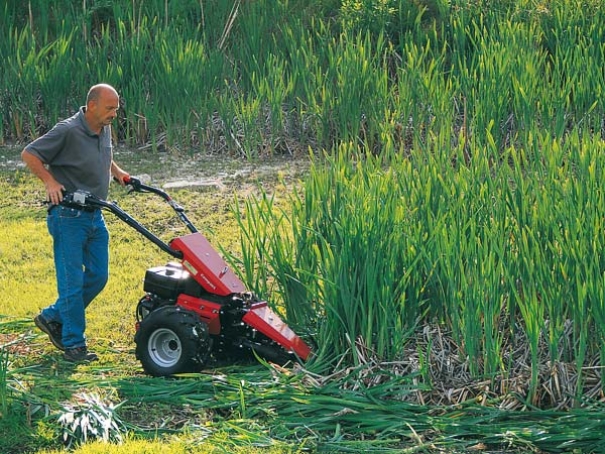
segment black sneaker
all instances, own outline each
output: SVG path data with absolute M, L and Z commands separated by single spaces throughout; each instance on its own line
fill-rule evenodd
M 88 351 L 87 347 L 78 347 L 74 348 L 65 349 L 64 356 L 65 360 L 75 363 L 86 362 L 92 362 L 98 360 L 98 356 L 94 353 Z
M 65 350 L 62 341 L 62 326 L 59 322 L 48 321 L 40 314 L 34 318 L 34 323 L 38 328 L 49 336 L 50 340 L 55 347 L 61 350 Z

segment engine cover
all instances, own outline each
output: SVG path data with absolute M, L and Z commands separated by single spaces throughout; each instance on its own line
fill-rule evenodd
M 144 282 L 144 291 L 158 296 L 165 299 L 176 300 L 180 294 L 185 294 L 198 297 L 203 293 L 202 287 L 193 278 L 188 271 L 184 270 L 181 264 L 171 262 L 165 266 L 161 266 L 150 268 L 146 271 Z

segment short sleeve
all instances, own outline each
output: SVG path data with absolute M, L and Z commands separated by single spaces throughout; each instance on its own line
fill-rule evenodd
M 61 122 L 54 126 L 51 130 L 26 146 L 25 150 L 37 157 L 45 164 L 51 164 L 56 157 L 65 146 L 66 137 L 69 129 L 65 123 Z

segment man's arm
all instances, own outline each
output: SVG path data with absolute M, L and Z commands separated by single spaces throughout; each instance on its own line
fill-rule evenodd
M 129 180 L 130 174 L 125 171 L 122 169 L 112 160 L 110 170 L 113 177 L 123 186 L 127 183 L 125 183 L 125 178 Z
M 59 204 L 63 199 L 63 195 L 62 191 L 65 189 L 63 185 L 55 180 L 55 179 L 40 159 L 31 153 L 24 149 L 21 154 L 22 159 L 29 169 L 35 175 L 44 183 L 47 195 L 47 201 L 54 205 Z

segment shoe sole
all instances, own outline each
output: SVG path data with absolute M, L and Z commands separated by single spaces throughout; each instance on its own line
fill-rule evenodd
M 40 319 L 40 317 L 35 317 L 34 320 L 35 325 L 43 332 L 48 335 L 49 338 L 52 344 L 58 349 L 62 351 L 66 351 L 62 344 L 56 341 L 50 331 Z
M 77 364 L 88 363 L 96 361 L 99 359 L 96 355 L 92 357 L 80 358 L 71 358 L 64 355 L 64 360 L 70 363 Z
M 86 364 L 94 362 L 98 360 L 98 358 L 90 359 L 77 359 L 79 360 L 64 358 L 65 361 L 71 364 Z

